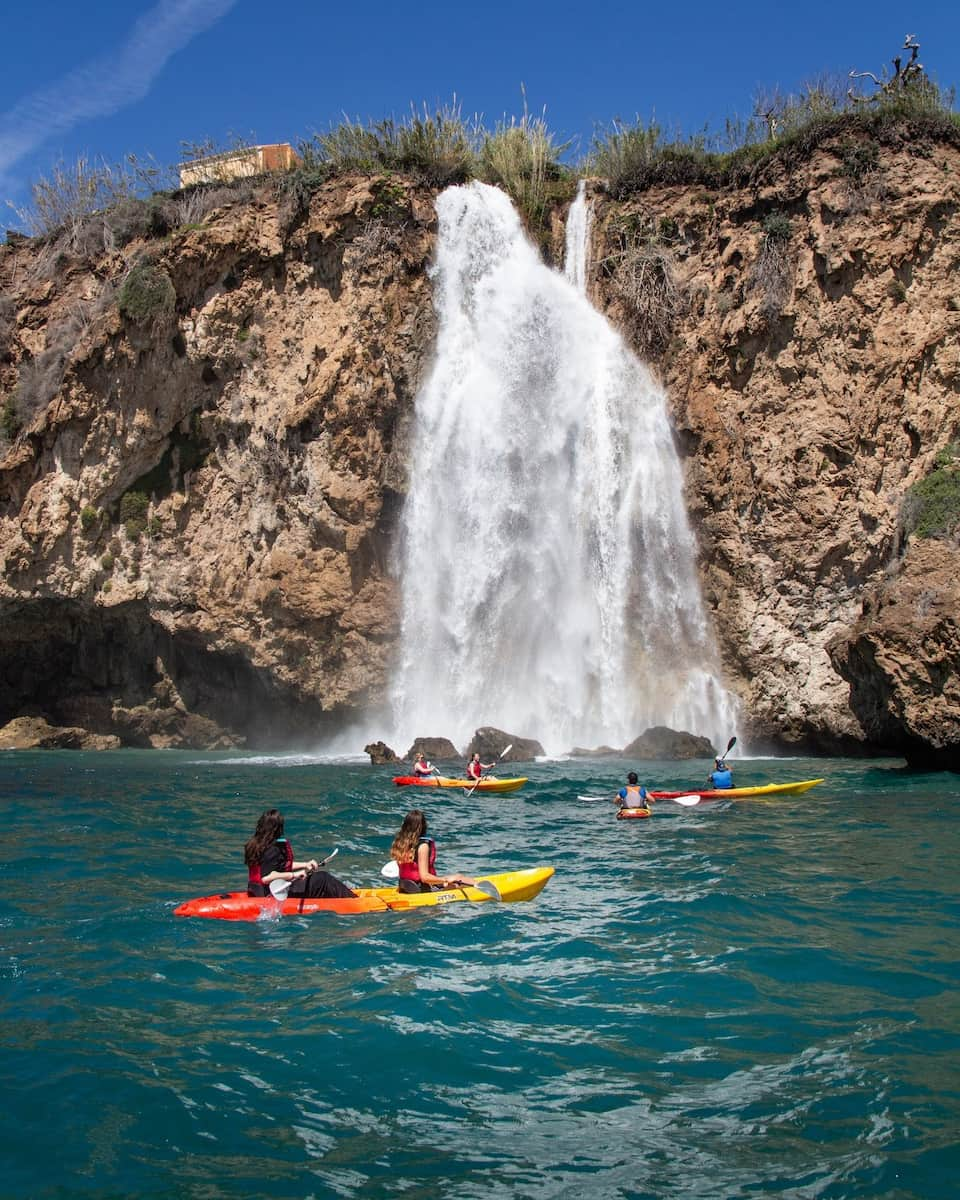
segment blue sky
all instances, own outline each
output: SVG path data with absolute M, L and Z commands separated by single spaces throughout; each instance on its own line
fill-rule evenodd
M 252 0 L 99 0 L 69 6 L 61 0 L 33 0 L 3 13 L 4 69 L 0 78 L 0 228 L 18 223 L 4 202 L 25 203 L 30 181 L 81 155 L 119 161 L 128 151 L 169 165 L 179 161 L 181 141 L 227 143 L 233 134 L 261 142 L 292 141 L 330 127 L 346 114 L 363 120 L 408 114 L 411 102 L 435 106 L 458 98 L 464 115 L 480 114 L 487 126 L 522 111 L 522 84 L 532 113 L 544 115 L 558 141 L 570 139 L 585 153 L 595 126 L 653 116 L 671 132 L 721 128 L 726 115 L 748 117 L 758 90 L 791 90 L 824 72 L 845 75 L 852 68 L 880 73 L 911 32 L 919 39 L 924 67 L 944 87 L 960 86 L 960 2 L 912 3 L 810 0 L 804 5 L 746 2 L 647 5 L 596 0 L 590 3 L 452 2 L 321 4 L 313 0 L 268 5 Z

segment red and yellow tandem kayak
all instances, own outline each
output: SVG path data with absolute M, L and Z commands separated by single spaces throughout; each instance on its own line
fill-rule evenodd
M 409 786 L 451 788 L 460 788 L 485 792 L 503 793 L 519 790 L 528 782 L 527 777 L 499 778 L 492 777 L 482 778 L 479 782 L 469 779 L 438 776 L 399 776 L 392 779 L 397 786 Z
M 424 893 L 402 894 L 392 887 L 360 889 L 355 897 L 333 899 L 289 897 L 281 902 L 271 897 L 250 897 L 244 892 L 226 893 L 186 901 L 173 911 L 176 916 L 252 921 L 284 915 L 306 915 L 325 912 L 343 915 L 407 910 L 464 901 L 479 902 L 494 900 L 513 902 L 530 900 L 539 894 L 554 873 L 553 867 L 539 867 L 489 875 L 477 880 L 478 887 L 468 886 Z
M 649 794 L 654 800 L 697 796 L 701 798 L 724 799 L 762 798 L 767 796 L 783 794 L 794 795 L 803 793 L 823 782 L 823 778 L 785 783 L 774 783 L 763 785 L 712 790 L 708 789 L 690 788 L 680 791 L 649 790 Z

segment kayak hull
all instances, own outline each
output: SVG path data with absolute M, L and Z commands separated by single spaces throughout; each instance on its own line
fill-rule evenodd
M 647 808 L 620 808 L 617 813 L 617 820 L 640 819 L 649 818 L 651 815 L 651 810 Z
M 250 897 L 244 892 L 227 893 L 194 899 L 179 905 L 174 911 L 175 916 L 251 921 L 289 915 L 309 915 L 320 913 L 351 915 L 432 907 L 454 902 L 469 901 L 479 903 L 499 899 L 504 902 L 517 902 L 533 899 L 542 890 L 555 871 L 553 867 L 539 867 L 485 876 L 477 882 L 493 885 L 497 896 L 475 887 L 452 888 L 433 892 L 404 894 L 391 887 L 360 889 L 355 897 L 331 899 L 289 897 L 282 902 L 270 897 Z
M 399 776 L 392 779 L 397 786 L 407 786 L 445 788 L 459 788 L 473 791 L 502 793 L 519 790 L 528 782 L 527 777 L 499 778 L 483 778 L 478 782 L 463 778 L 435 776 L 431 777 Z
M 823 782 L 823 778 L 785 783 L 777 783 L 748 787 L 721 789 L 688 789 L 681 791 L 672 791 L 650 790 L 649 795 L 655 799 L 676 799 L 680 797 L 694 796 L 710 799 L 736 799 L 759 798 L 774 795 L 794 795 L 803 793 Z

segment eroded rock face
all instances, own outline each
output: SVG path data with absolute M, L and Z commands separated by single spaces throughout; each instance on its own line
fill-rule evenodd
M 0 247 L 0 392 L 27 400 L 24 431 L 0 448 L 0 724 L 28 712 L 137 745 L 312 745 L 384 702 L 398 631 L 397 589 L 390 567 L 396 520 L 406 487 L 412 402 L 430 359 L 435 329 L 428 267 L 436 232 L 432 194 L 396 178 L 332 180 L 302 206 L 265 189 L 160 242 L 132 244 L 91 264 L 28 241 Z M 597 192 L 591 295 L 660 370 L 675 423 L 690 509 L 701 547 L 703 589 L 723 652 L 728 684 L 743 698 L 743 741 L 826 752 L 892 750 L 949 763 L 960 741 L 948 713 L 957 679 L 947 574 L 927 571 L 929 600 L 913 600 L 929 550 L 903 551 L 898 512 L 905 492 L 959 434 L 960 294 L 957 287 L 960 155 L 955 145 L 890 140 L 864 177 L 849 174 L 849 148 L 840 135 L 801 164 L 775 167 L 742 189 L 660 188 L 619 203 Z M 610 266 L 624 229 L 639 230 L 665 254 L 686 309 L 653 337 Z M 145 252 L 172 282 L 176 310 L 144 325 L 122 317 L 114 296 L 132 264 Z M 148 496 L 149 507 L 131 515 L 130 492 Z
M 625 219 L 646 229 L 667 255 L 687 307 L 653 351 L 667 390 L 686 473 L 686 493 L 700 542 L 704 592 L 717 626 L 730 684 L 742 697 L 747 741 L 816 751 L 845 752 L 894 745 L 895 721 L 863 723 L 864 705 L 851 701 L 850 683 L 837 669 L 830 647 L 859 621 L 865 592 L 899 569 L 901 504 L 907 488 L 929 473 L 938 452 L 960 432 L 960 296 L 956 268 L 960 238 L 960 152 L 955 144 L 915 144 L 907 134 L 881 147 L 875 168 L 856 176 L 853 135 L 840 135 L 799 165 L 769 171 L 743 190 L 659 188 L 626 203 L 600 202 L 594 253 L 599 263 L 616 248 Z M 613 279 L 598 268 L 594 295 L 610 316 L 641 340 L 637 317 Z
M 0 258 L 0 291 L 14 296 L 15 319 L 2 386 L 28 380 L 36 412 L 0 462 L 0 676 L 0 722 L 12 718 L 28 703 L 58 721 L 81 713 L 87 726 L 135 745 L 312 744 L 382 698 L 397 631 L 395 583 L 387 567 L 395 517 L 405 482 L 404 426 L 434 334 L 427 266 L 435 221 L 430 196 L 396 182 L 385 207 L 377 180 L 332 183 L 292 215 L 269 189 L 158 245 L 134 244 L 92 266 L 70 261 L 54 271 L 40 246 L 7 246 Z M 176 293 L 176 314 L 144 328 L 125 320 L 108 296 L 145 250 L 168 273 Z M 35 367 L 56 348 L 62 380 L 49 397 Z M 123 499 L 131 492 L 151 497 L 149 509 L 131 525 Z M 78 336 L 75 312 L 90 318 Z
M 863 600 L 863 613 L 850 632 L 836 639 L 828 649 L 839 673 L 849 682 L 851 707 L 871 738 L 905 756 L 912 767 L 960 770 L 960 550 L 955 544 L 928 540 L 911 543 L 900 570 L 869 589 Z

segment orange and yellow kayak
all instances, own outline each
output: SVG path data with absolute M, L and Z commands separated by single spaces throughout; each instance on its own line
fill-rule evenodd
M 176 916 L 254 921 L 288 915 L 308 915 L 319 913 L 346 915 L 407 910 L 464 901 L 481 902 L 493 900 L 516 902 L 530 900 L 539 894 L 555 871 L 553 867 L 538 867 L 485 876 L 477 881 L 478 887 L 469 886 L 422 893 L 403 894 L 392 887 L 360 889 L 355 897 L 330 899 L 289 897 L 281 901 L 270 897 L 250 897 L 244 892 L 226 893 L 189 900 L 173 910 Z

